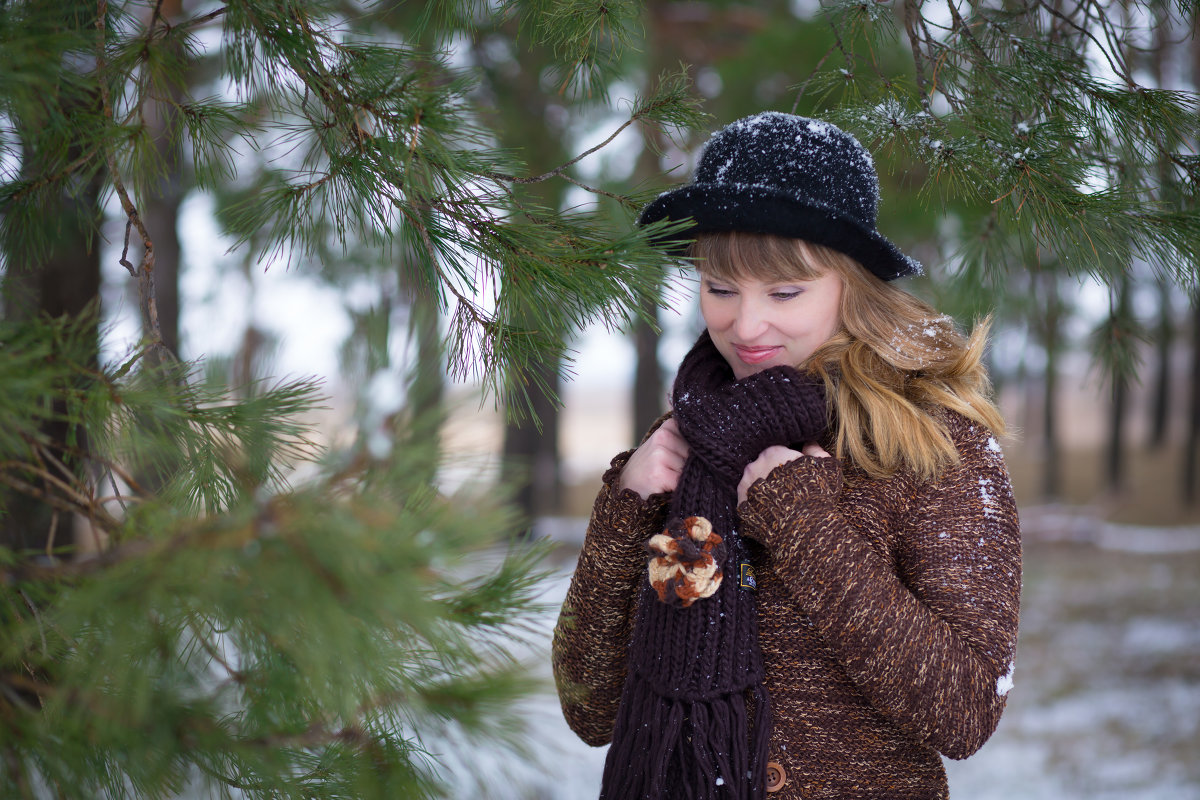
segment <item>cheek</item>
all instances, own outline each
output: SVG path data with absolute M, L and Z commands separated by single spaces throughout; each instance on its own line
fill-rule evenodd
M 838 332 L 842 326 L 839 312 L 835 309 L 832 313 L 829 314 L 826 320 L 825 331 L 825 338 L 828 339 Z
M 707 328 L 711 330 L 721 330 L 727 327 L 730 315 L 720 304 L 715 303 L 705 297 L 700 303 L 700 309 L 701 315 Z
M 790 327 L 793 338 L 807 347 L 814 347 L 825 342 L 841 329 L 840 314 L 836 308 L 832 310 L 823 306 L 819 308 L 814 308 L 794 319 Z
M 822 330 L 826 339 L 831 337 L 841 329 L 841 305 L 842 289 L 840 285 L 832 286 L 823 300 L 821 318 L 823 323 Z

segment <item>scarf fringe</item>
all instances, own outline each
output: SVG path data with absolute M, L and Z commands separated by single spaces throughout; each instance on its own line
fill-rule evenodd
M 765 768 L 771 727 L 768 694 L 760 684 L 749 689 L 754 699 L 754 721 L 750 729 L 745 692 L 740 691 L 700 700 L 661 696 L 649 683 L 631 671 L 627 681 L 625 699 L 618 714 L 614 739 L 606 758 L 600 800 L 762 800 L 765 796 Z M 730 742 L 729 731 L 749 731 L 749 742 Z

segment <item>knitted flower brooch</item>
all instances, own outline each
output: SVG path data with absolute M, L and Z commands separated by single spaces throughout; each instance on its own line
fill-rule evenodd
M 651 537 L 647 544 L 652 557 L 649 563 L 649 580 L 663 602 L 685 609 L 697 600 L 713 595 L 720 585 L 723 575 L 719 565 L 725 554 L 725 546 L 721 536 L 713 531 L 711 523 L 703 517 L 693 516 L 669 523 L 664 532 Z

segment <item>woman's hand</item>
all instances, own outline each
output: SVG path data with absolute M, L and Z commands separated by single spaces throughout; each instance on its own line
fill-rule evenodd
M 781 465 L 795 460 L 803 456 L 807 456 L 819 458 L 828 458 L 831 454 L 815 443 L 810 442 L 804 445 L 801 451 L 777 445 L 766 448 L 756 459 L 747 465 L 737 489 L 738 502 L 739 506 L 746 501 L 749 488 L 756 481 L 767 476 L 772 470 Z
M 674 419 L 668 419 L 632 454 L 622 470 L 618 488 L 632 490 L 645 500 L 657 493 L 673 491 L 676 487 L 689 451 Z

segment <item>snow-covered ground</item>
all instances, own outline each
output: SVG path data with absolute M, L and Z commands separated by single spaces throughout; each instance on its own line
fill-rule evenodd
M 1040 536 L 1026 544 L 1021 642 L 1010 705 L 994 737 L 979 753 L 964 762 L 947 762 L 952 798 L 962 800 L 1200 800 L 1200 530 L 1165 531 L 1097 525 L 1093 535 Z M 551 609 L 543 620 L 545 631 L 530 654 L 530 668 L 546 679 L 547 690 L 521 709 L 529 729 L 530 753 L 524 758 L 508 753 L 471 753 L 470 762 L 457 766 L 464 797 L 506 800 L 592 800 L 597 794 L 605 750 L 584 746 L 563 723 L 550 683 L 548 642 L 555 615 Z M 545 586 L 545 602 L 553 610 L 564 597 L 582 521 L 562 521 L 548 530 L 564 542 L 561 568 Z

